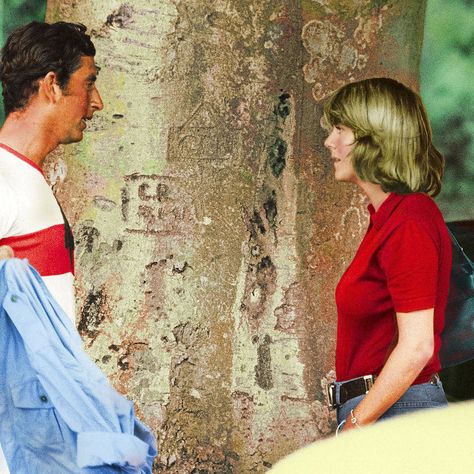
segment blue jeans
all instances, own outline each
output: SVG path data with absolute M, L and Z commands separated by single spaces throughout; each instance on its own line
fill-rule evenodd
M 378 421 L 386 419 L 403 414 L 425 409 L 447 407 L 447 401 L 441 381 L 438 378 L 436 383 L 429 382 L 411 386 L 400 399 L 381 416 Z M 347 401 L 337 409 L 337 419 L 339 425 L 350 413 L 361 401 L 366 395 L 360 395 Z

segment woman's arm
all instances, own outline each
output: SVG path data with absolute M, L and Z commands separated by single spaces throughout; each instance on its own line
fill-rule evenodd
M 353 412 L 359 426 L 373 423 L 402 396 L 426 365 L 432 356 L 434 349 L 434 334 L 433 330 L 434 308 L 406 313 L 396 313 L 398 332 L 398 341 L 371 389 Z M 344 426 L 343 431 L 357 427 L 351 423 L 351 415 L 349 415 Z

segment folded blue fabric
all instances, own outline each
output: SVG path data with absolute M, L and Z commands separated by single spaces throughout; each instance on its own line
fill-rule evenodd
M 133 404 L 113 389 L 102 372 L 83 351 L 80 337 L 70 320 L 50 294 L 38 273 L 24 260 L 10 259 L 0 261 L 0 368 L 0 441 L 11 472 L 16 474 L 119 473 L 151 474 L 153 460 L 156 455 L 156 441 L 151 431 L 134 416 Z

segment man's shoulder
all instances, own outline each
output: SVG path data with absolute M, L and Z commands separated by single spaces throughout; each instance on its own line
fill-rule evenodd
M 6 207 L 13 198 L 14 200 L 15 192 L 15 186 L 13 186 L 12 177 L 13 173 L 11 171 L 10 167 L 4 163 L 0 155 L 0 191 L 1 197 L 0 208 Z M 0 153 L 2 152 L 0 148 Z
M 1 168 L 0 170 L 0 187 L 2 199 L 2 204 L 0 207 L 3 207 L 3 204 L 4 198 L 8 198 L 10 194 L 14 193 L 13 192 L 12 185 L 11 187 L 10 181 L 4 173 L 3 174 Z
M 14 191 L 5 177 L 4 177 L 0 171 L 0 193 L 1 197 L 0 206 L 0 239 L 4 238 L 10 231 L 18 215 L 18 200 Z

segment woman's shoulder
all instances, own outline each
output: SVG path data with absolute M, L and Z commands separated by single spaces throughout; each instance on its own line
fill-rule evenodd
M 404 220 L 413 218 L 414 219 L 423 221 L 427 220 L 431 221 L 433 219 L 443 219 L 442 213 L 433 198 L 423 193 L 411 193 L 409 194 L 403 195 L 399 207 L 399 214 Z
M 408 203 L 412 205 L 427 206 L 433 206 L 433 205 L 437 207 L 435 202 L 433 198 L 425 193 L 418 192 L 416 193 L 411 193 L 402 195 L 403 199 L 403 202 Z
M 417 231 L 430 235 L 433 240 L 437 242 L 441 240 L 448 240 L 448 231 L 442 213 L 433 198 L 423 193 L 411 193 L 403 196 L 396 211 L 392 216 L 392 232 L 397 231 L 402 228 L 417 229 Z

